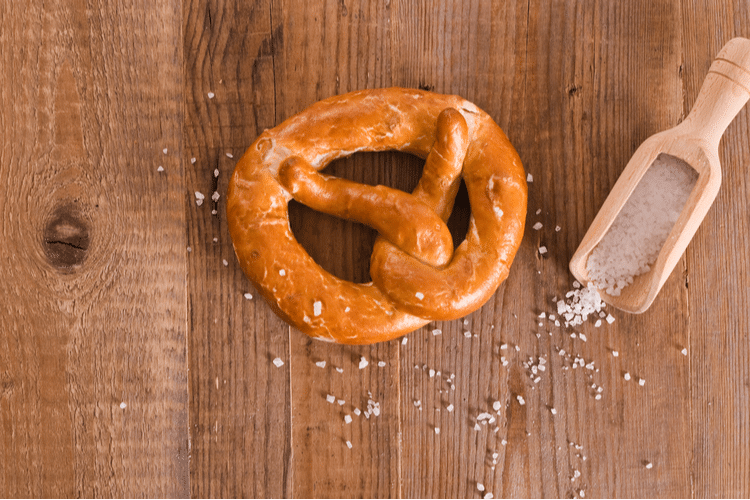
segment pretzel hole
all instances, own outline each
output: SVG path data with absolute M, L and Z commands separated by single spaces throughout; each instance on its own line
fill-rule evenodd
M 376 231 L 365 225 L 318 212 L 293 200 L 289 204 L 289 217 L 291 230 L 297 240 L 313 259 L 325 270 L 338 278 L 356 283 L 366 283 L 370 281 L 369 268 L 370 258 L 374 243 L 378 235 Z M 322 172 L 326 174 L 369 185 L 382 185 L 408 192 L 413 192 L 421 176 L 424 160 L 409 154 L 395 151 L 374 153 L 368 152 L 355 154 L 332 162 Z M 468 226 L 468 219 L 462 236 L 465 237 Z
M 451 234 L 453 240 L 454 250 L 465 240 L 468 233 L 471 211 L 467 187 L 462 179 L 460 185 L 454 204 L 453 210 L 446 224 Z

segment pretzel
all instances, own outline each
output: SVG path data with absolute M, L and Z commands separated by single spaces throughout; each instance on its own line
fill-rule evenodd
M 260 135 L 240 159 L 229 182 L 227 201 L 228 226 L 242 270 L 278 315 L 301 331 L 320 340 L 350 344 L 370 344 L 396 338 L 436 320 L 452 320 L 473 312 L 486 302 L 506 277 L 523 235 L 527 200 L 525 173 L 516 151 L 490 116 L 463 98 L 409 89 L 393 88 L 352 92 L 322 100 Z M 288 203 L 292 198 L 316 210 L 363 223 L 380 231 L 374 246 L 370 264 L 371 283 L 357 284 L 337 278 L 320 267 L 296 240 L 289 226 Z M 356 152 L 396 150 L 426 158 L 423 174 L 414 192 L 410 194 L 383 186 L 368 186 L 318 173 L 332 161 Z M 472 212 L 466 238 L 455 250 L 446 225 L 462 178 L 465 182 Z

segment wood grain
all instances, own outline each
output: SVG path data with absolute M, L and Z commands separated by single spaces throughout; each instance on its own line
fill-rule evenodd
M 725 132 L 719 148 L 723 178 L 718 196 L 686 253 L 689 280 L 686 284 L 688 294 L 691 378 L 691 395 L 690 406 L 692 426 L 689 437 L 693 451 L 692 472 L 694 497 L 747 497 L 750 493 L 750 461 L 747 452 L 750 448 L 750 422 L 747 411 L 750 394 L 750 315 L 748 308 L 750 297 L 747 285 L 749 277 L 747 238 L 750 233 L 747 216 L 750 185 L 748 181 L 750 116 L 746 107 Z M 712 60 L 724 44 L 735 36 L 747 36 L 750 31 L 750 15 L 743 1 L 722 3 L 692 1 L 683 3 L 685 115 L 689 111 L 696 98 Z M 715 28 L 709 32 L 703 28 L 707 23 Z
M 185 496 L 188 489 L 185 290 L 183 182 L 176 155 L 163 155 L 161 149 L 178 150 L 181 138 L 180 52 L 171 43 L 180 33 L 179 3 L 144 8 L 123 4 L 68 2 L 63 5 L 33 2 L 4 6 L 2 13 L 2 42 L 0 176 L 3 219 L 0 344 L 0 496 L 24 497 L 73 496 Z M 157 165 L 163 164 L 169 173 L 158 174 Z
M 91 1 L 10 3 L 0 10 L 0 212 L 0 294 L 0 496 L 299 497 L 588 497 L 750 497 L 750 343 L 748 227 L 750 116 L 745 108 L 725 133 L 720 150 L 724 179 L 719 196 L 685 255 L 648 312 L 639 316 L 611 311 L 617 321 L 568 329 L 538 315 L 557 312 L 554 301 L 573 287 L 567 263 L 631 155 L 648 136 L 677 124 L 687 115 L 716 52 L 732 37 L 750 35 L 750 14 L 744 1 L 672 0 L 654 1 L 339 0 L 296 2 L 289 0 L 164 0 L 148 5 Z M 224 196 L 233 165 L 258 134 L 322 98 L 354 90 L 394 85 L 458 94 L 489 112 L 510 138 L 530 174 L 527 233 L 507 281 L 481 310 L 457 321 L 432 323 L 400 340 L 369 347 L 345 347 L 314 342 L 279 319 L 257 295 L 237 265 L 226 226 Z M 324 268 L 344 279 L 367 283 L 374 231 L 291 203 L 291 222 L 294 235 Z M 325 172 L 360 182 L 413 190 L 423 163 L 407 154 L 358 154 L 330 165 Z M 463 196 L 449 225 L 457 243 L 466 233 L 469 206 Z
M 191 495 L 198 497 L 290 497 L 291 471 L 289 328 L 267 306 L 258 295 L 248 300 L 244 294 L 256 294 L 238 266 L 227 229 L 223 196 L 236 159 L 263 129 L 275 125 L 273 55 L 281 44 L 280 33 L 272 30 L 269 2 L 238 4 L 208 1 L 193 1 L 184 3 L 185 105 L 185 141 L 187 238 L 191 252 L 187 253 L 190 379 Z M 206 202 L 198 207 L 194 192 L 203 192 Z M 271 362 L 279 356 L 286 364 L 278 368 Z M 220 196 L 215 202 L 211 197 L 216 191 Z

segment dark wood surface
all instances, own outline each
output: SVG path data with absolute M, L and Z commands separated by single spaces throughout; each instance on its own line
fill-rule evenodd
M 536 317 L 573 287 L 567 263 L 630 156 L 644 139 L 686 117 L 715 54 L 729 38 L 750 35 L 750 11 L 745 0 L 720 2 L 681 0 L 506 2 L 483 0 L 166 1 L 141 3 L 74 0 L 67 2 L 9 2 L 0 9 L 0 235 L 0 496 L 391 497 L 695 497 L 749 497 L 750 483 L 750 115 L 745 108 L 726 132 L 720 148 L 724 179 L 714 206 L 651 309 L 638 316 L 612 311 L 615 323 L 565 330 Z M 313 341 L 279 319 L 260 298 L 237 264 L 225 221 L 225 192 L 234 164 L 258 134 L 322 98 L 352 90 L 399 85 L 458 94 L 487 111 L 506 132 L 531 176 L 526 234 L 508 279 L 481 309 L 461 320 L 432 323 L 400 340 L 372 346 L 339 346 Z M 366 283 L 374 231 L 291 204 L 291 226 L 297 238 L 322 266 L 342 278 Z M 331 165 L 325 172 L 370 184 L 384 184 L 410 192 L 421 174 L 421 161 L 402 153 L 357 154 Z M 449 225 L 458 241 L 466 231 L 469 205 L 461 196 Z M 535 384 L 524 362 L 541 358 L 548 363 Z M 474 427 L 481 412 L 493 413 L 495 423 Z M 595 365 L 593 370 L 571 367 L 575 356 Z

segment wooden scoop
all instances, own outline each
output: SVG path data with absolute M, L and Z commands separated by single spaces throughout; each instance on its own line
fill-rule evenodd
M 670 155 L 685 162 L 698 172 L 698 180 L 650 270 L 646 273 L 635 277 L 633 283 L 623 288 L 620 296 L 613 296 L 600 291 L 601 296 L 608 303 L 626 312 L 641 313 L 648 309 L 685 250 L 717 195 L 721 182 L 721 168 L 718 153 L 719 142 L 725 130 L 750 98 L 750 39 L 736 38 L 729 41 L 721 50 L 712 64 L 691 112 L 683 122 L 673 128 L 656 134 L 648 139 L 638 148 L 611 191 L 571 260 L 570 269 L 573 275 L 584 284 L 589 282 L 587 263 L 589 256 L 606 233 L 649 167 L 660 154 Z

